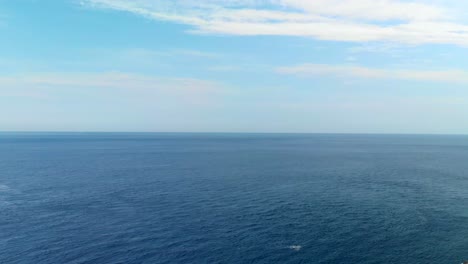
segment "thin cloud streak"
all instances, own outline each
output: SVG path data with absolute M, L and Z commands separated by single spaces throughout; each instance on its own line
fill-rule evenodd
M 106 8 L 134 13 L 151 19 L 172 22 L 192 26 L 190 32 L 201 34 L 223 34 L 249 36 L 266 35 L 311 37 L 322 40 L 357 42 L 392 42 L 416 45 L 430 43 L 468 45 L 468 25 L 460 23 L 453 19 L 455 11 L 447 9 L 442 6 L 420 1 L 372 0 L 272 0 L 234 0 L 230 1 L 212 0 L 199 1 L 183 0 L 166 1 L 156 0 L 142 0 L 138 1 L 120 0 L 83 0 L 81 4 L 97 8 Z
M 24 76 L 8 76 L 0 77 L 0 91 L 6 89 L 10 86 L 17 86 L 28 85 L 54 87 L 59 86 L 64 88 L 69 87 L 87 87 L 110 88 L 146 89 L 156 89 L 163 87 L 166 89 L 181 89 L 207 91 L 215 91 L 219 88 L 219 84 L 209 81 L 187 78 L 165 78 L 128 73 L 112 72 L 106 73 L 51 73 L 31 74 Z
M 165 103 L 172 102 L 175 106 L 181 103 L 194 104 L 205 104 L 212 101 L 216 98 L 221 97 L 230 92 L 229 89 L 221 83 L 207 80 L 187 78 L 167 78 L 119 72 L 97 73 L 56 73 L 42 73 L 12 76 L 0 76 L 0 96 L 33 97 L 44 97 L 62 96 L 64 92 L 70 93 L 105 94 L 112 96 L 115 94 L 125 94 L 131 96 L 139 97 L 145 100 L 154 100 L 159 103 L 164 97 Z
M 375 79 L 392 79 L 399 80 L 422 81 L 440 82 L 449 83 L 468 83 L 468 71 L 460 70 L 405 70 L 383 69 L 349 65 L 337 65 L 315 64 L 303 64 L 301 65 L 277 68 L 277 72 L 282 74 L 295 75 L 305 77 L 329 76 L 333 77 L 352 78 Z

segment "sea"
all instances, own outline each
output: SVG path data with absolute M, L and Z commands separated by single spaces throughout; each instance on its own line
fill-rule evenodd
M 296 134 L 135 133 L 0 133 L 0 264 L 101 263 L 324 263 L 385 263 L 458 264 L 468 259 L 468 136 L 417 135 Z

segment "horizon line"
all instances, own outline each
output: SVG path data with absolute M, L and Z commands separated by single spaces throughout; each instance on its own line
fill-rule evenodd
M 425 136 L 468 136 L 468 134 L 456 133 L 419 133 L 415 132 L 403 133 L 394 133 L 372 132 L 252 132 L 242 131 L 238 132 L 232 131 L 73 131 L 69 130 L 51 131 L 44 130 L 32 131 L 16 131 L 0 130 L 0 134 L 50 134 L 56 133 L 57 134 L 249 134 L 282 135 L 280 134 L 287 135 L 406 135 L 410 136 L 414 135 Z

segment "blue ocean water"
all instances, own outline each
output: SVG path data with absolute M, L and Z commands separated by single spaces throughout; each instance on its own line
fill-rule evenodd
M 468 258 L 468 136 L 364 135 L 210 134 L 185 134 L 1 133 L 0 138 L 0 263 L 273 263 L 459 263 Z

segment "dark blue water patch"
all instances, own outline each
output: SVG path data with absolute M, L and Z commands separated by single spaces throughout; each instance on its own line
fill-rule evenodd
M 0 263 L 459 263 L 468 258 L 468 136 L 389 135 L 196 134 L 103 133 L 0 133 Z

